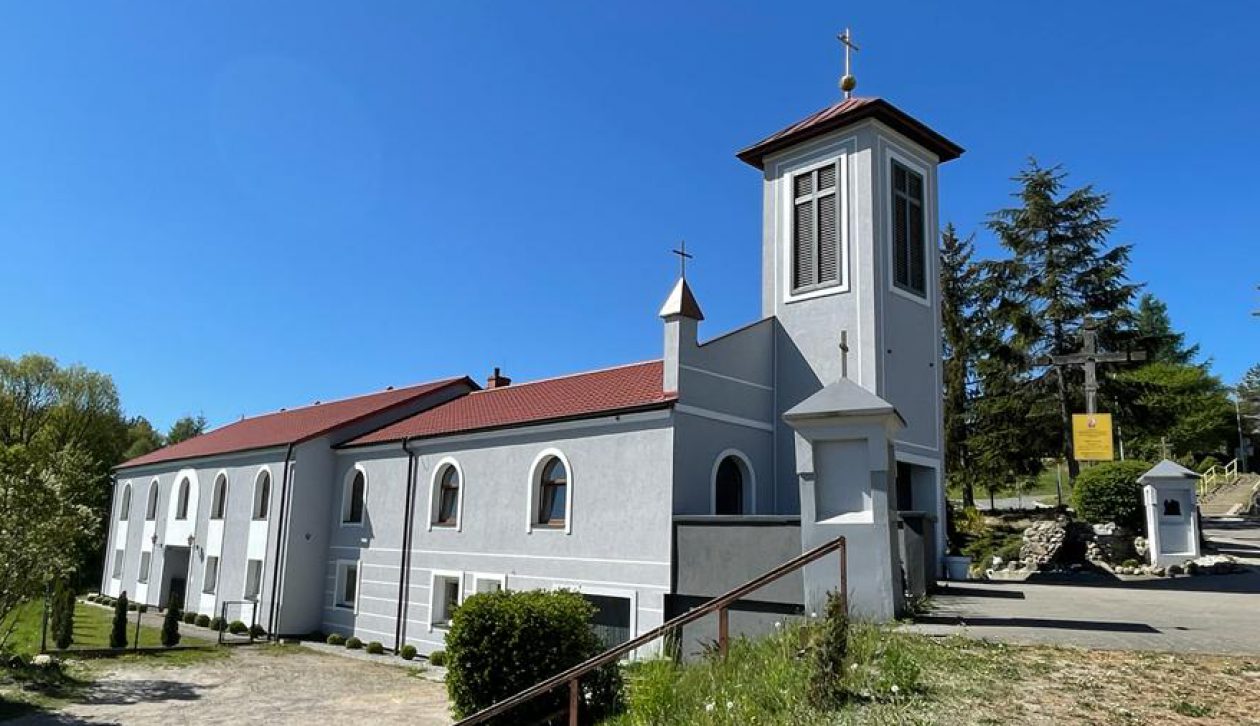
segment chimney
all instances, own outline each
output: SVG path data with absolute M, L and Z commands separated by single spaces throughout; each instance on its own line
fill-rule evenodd
M 486 389 L 494 389 L 508 386 L 511 382 L 510 378 L 501 375 L 499 367 L 495 367 L 492 375 L 487 378 L 486 383 Z

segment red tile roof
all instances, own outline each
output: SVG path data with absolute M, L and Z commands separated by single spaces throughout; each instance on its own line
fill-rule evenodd
M 965 151 L 959 146 L 881 98 L 850 98 L 827 107 L 787 127 L 737 153 L 739 159 L 760 169 L 764 168 L 764 158 L 773 152 L 868 118 L 876 118 L 936 154 L 942 163 L 958 158 Z
M 363 445 L 543 422 L 592 416 L 668 405 L 676 399 L 676 393 L 663 391 L 663 363 L 659 360 L 474 392 L 390 425 L 349 442 L 347 446 Z
M 396 406 L 400 406 L 446 387 L 462 383 L 474 385 L 468 378 L 454 378 L 291 409 L 244 419 L 179 443 L 149 453 L 120 464 L 117 470 L 145 465 L 297 443 L 329 432 L 335 429 Z

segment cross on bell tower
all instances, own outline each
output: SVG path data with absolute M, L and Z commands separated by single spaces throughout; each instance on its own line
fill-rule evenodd
M 861 51 L 860 49 L 853 41 L 850 29 L 846 28 L 841 34 L 837 35 L 837 39 L 844 48 L 844 74 L 839 82 L 839 86 L 843 93 L 845 99 L 851 98 L 852 92 L 857 86 L 856 78 L 851 74 L 851 52 Z

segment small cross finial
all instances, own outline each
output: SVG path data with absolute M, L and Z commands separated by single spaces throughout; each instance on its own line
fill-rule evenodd
M 686 251 L 686 247 L 685 240 L 680 241 L 680 248 L 673 250 L 671 252 L 679 257 L 680 269 L 680 277 L 685 279 L 686 261 L 693 258 L 694 256 Z
M 844 48 L 844 74 L 840 80 L 839 85 L 844 95 L 845 100 L 851 98 L 852 91 L 856 88 L 856 79 L 851 72 L 851 52 L 861 51 L 860 49 L 853 41 L 851 32 L 849 28 L 845 28 L 843 32 L 837 36 L 837 40 L 841 43 Z

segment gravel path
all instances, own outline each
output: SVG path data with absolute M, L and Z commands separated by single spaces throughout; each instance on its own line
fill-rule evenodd
M 19 724 L 129 724 L 163 726 L 179 724 L 238 724 L 251 723 L 286 724 L 352 723 L 369 718 L 373 725 L 406 723 L 427 726 L 451 723 L 444 685 L 414 675 L 401 668 L 359 662 L 302 649 L 275 654 L 262 647 L 236 648 L 229 657 L 181 667 L 157 666 L 140 663 L 111 663 L 103 666 L 86 697 L 58 712 L 33 715 L 12 723 Z

